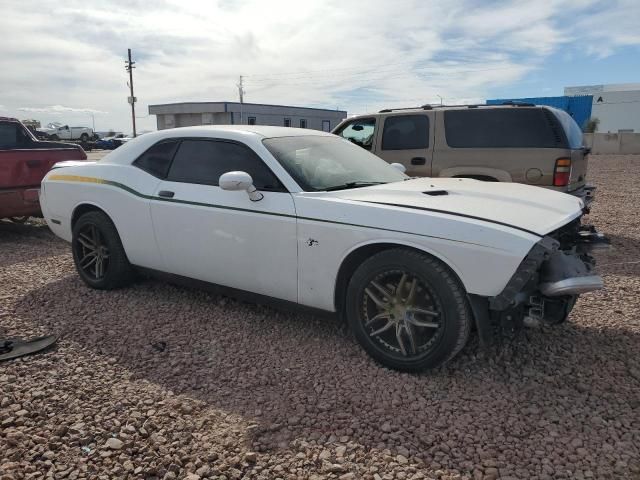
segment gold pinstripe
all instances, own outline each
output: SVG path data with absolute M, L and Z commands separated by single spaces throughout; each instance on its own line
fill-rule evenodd
M 102 184 L 106 184 L 107 181 L 99 178 L 83 176 L 73 175 L 53 174 L 48 177 L 49 180 L 59 180 L 77 182 L 91 183 Z

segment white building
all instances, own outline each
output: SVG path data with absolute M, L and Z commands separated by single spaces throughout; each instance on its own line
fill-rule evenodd
M 640 132 L 640 83 L 631 83 L 629 84 L 617 84 L 565 87 L 564 91 L 566 96 L 593 95 L 591 118 L 599 118 L 598 132 L 604 133 L 633 132 Z
M 328 131 L 332 130 L 340 121 L 347 117 L 347 111 L 301 107 L 232 102 L 187 102 L 157 105 L 149 105 L 149 114 L 157 115 L 157 130 L 179 127 L 202 125 L 208 125 L 249 124 L 306 128 Z

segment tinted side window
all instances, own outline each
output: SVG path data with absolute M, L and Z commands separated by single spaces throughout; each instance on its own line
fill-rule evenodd
M 244 145 L 225 141 L 203 140 L 183 140 L 176 154 L 168 175 L 168 180 L 179 182 L 213 185 L 217 187 L 220 175 L 232 171 L 244 171 L 250 174 L 257 189 L 281 191 L 284 189 L 276 177 L 253 151 Z
M 569 148 L 574 149 L 580 149 L 583 145 L 583 133 L 582 131 L 576 122 L 569 114 L 562 110 L 554 109 L 552 111 L 558 119 L 561 124 L 567 138 L 569 144 Z
M 135 161 L 133 164 L 139 168 L 159 178 L 165 178 L 179 142 L 178 140 L 172 140 L 170 141 L 164 141 L 154 145 L 139 157 Z
M 15 123 L 0 123 L 0 149 L 5 150 L 21 148 L 26 148 L 30 146 L 32 142 L 31 138 L 23 130 L 21 126 Z
M 382 142 L 382 150 L 402 150 L 428 148 L 429 144 L 429 120 L 427 116 L 423 115 L 403 115 L 387 117 L 385 121 Z
M 373 142 L 376 121 L 375 118 L 366 118 L 362 119 L 357 119 L 343 126 L 337 134 L 357 145 L 368 150 L 371 150 Z
M 556 121 L 550 116 L 545 115 L 544 110 L 539 108 L 506 108 L 502 109 L 484 109 L 452 110 L 444 112 L 446 142 L 450 147 L 463 148 L 563 148 L 565 143 L 562 133 L 559 129 Z

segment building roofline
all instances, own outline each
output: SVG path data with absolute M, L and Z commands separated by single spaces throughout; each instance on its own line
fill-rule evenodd
M 213 104 L 224 105 L 226 110 L 226 105 L 240 105 L 240 102 L 220 101 L 208 101 L 204 102 L 177 102 L 161 104 L 148 105 L 148 108 L 157 107 L 166 107 L 180 105 L 204 105 Z M 326 112 L 334 112 L 347 114 L 347 111 L 341 110 L 326 109 L 313 107 L 304 107 L 288 105 L 271 104 L 253 103 L 246 103 L 246 102 L 241 105 L 250 106 L 260 106 L 269 107 L 288 108 L 310 110 L 314 110 Z

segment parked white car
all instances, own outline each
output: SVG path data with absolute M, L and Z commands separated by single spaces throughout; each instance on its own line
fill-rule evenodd
M 584 203 L 573 196 L 530 186 L 463 179 L 412 178 L 356 145 L 331 134 L 303 129 L 257 126 L 211 126 L 162 130 L 132 140 L 97 162 L 62 162 L 42 182 L 41 202 L 46 220 L 55 234 L 70 242 L 79 277 L 92 288 L 111 289 L 127 285 L 136 270 L 168 273 L 173 280 L 193 279 L 262 301 L 271 299 L 344 315 L 363 348 L 384 365 L 409 372 L 434 367 L 455 356 L 466 344 L 474 321 L 483 340 L 490 339 L 493 324 L 517 326 L 527 319 L 557 322 L 566 319 L 578 294 L 603 287 L 600 277 L 594 274 L 587 248 L 600 237 L 579 225 Z
M 62 125 L 58 123 L 52 123 L 43 128 L 37 130 L 41 132 L 46 133 L 51 140 L 75 140 L 88 141 L 95 135 L 92 129 L 88 127 L 70 127 L 67 125 Z

